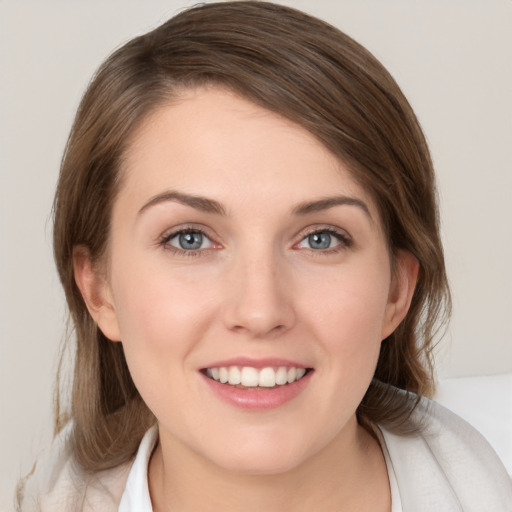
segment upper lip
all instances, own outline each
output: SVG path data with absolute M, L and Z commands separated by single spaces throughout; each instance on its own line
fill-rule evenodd
M 201 367 L 201 369 L 212 368 L 236 366 L 243 367 L 252 367 L 258 369 L 262 369 L 266 367 L 284 367 L 307 368 L 309 367 L 302 363 L 288 359 L 282 358 L 262 358 L 240 357 L 233 358 L 212 362 L 205 366 Z

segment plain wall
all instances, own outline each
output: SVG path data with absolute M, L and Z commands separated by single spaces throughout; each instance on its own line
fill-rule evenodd
M 438 352 L 440 376 L 483 375 L 512 372 L 512 117 L 512 2 L 508 0 L 411 0 L 363 1 L 299 0 L 284 2 L 324 18 L 367 46 L 390 70 L 410 100 L 428 137 L 438 175 L 441 203 L 443 236 L 454 301 L 453 320 Z M 52 258 L 50 210 L 62 151 L 79 100 L 95 68 L 115 48 L 133 36 L 150 29 L 193 2 L 108 0 L 104 1 L 0 0 L 0 393 L 0 510 L 9 510 L 14 481 L 29 469 L 37 452 L 51 437 L 52 393 L 59 346 L 65 334 L 65 309 Z

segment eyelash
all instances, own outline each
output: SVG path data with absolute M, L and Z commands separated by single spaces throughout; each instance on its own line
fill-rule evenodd
M 295 246 L 299 244 L 312 235 L 318 234 L 322 234 L 326 233 L 334 237 L 340 244 L 334 247 L 322 250 L 316 250 L 311 248 L 307 249 L 316 256 L 323 256 L 333 254 L 340 252 L 349 248 L 353 245 L 353 241 L 346 233 L 331 227 L 324 227 L 322 228 L 315 228 L 308 231 L 302 236 L 300 240 Z
M 159 240 L 158 245 L 165 249 L 181 256 L 191 257 L 202 256 L 210 253 L 211 250 L 216 250 L 215 243 L 212 239 L 203 229 L 191 226 L 181 228 L 164 235 Z M 303 234 L 300 240 L 293 245 L 295 247 L 313 234 L 328 234 L 336 238 L 339 243 L 336 247 L 321 250 L 309 248 L 309 252 L 317 256 L 327 255 L 340 252 L 349 248 L 353 245 L 352 239 L 345 233 L 330 227 L 312 229 Z M 204 249 L 190 250 L 180 249 L 170 244 L 170 241 L 177 236 L 186 234 L 189 233 L 199 234 L 208 239 L 214 247 Z
M 189 233 L 199 234 L 206 238 L 215 246 L 215 242 L 212 241 L 212 237 L 207 234 L 203 229 L 191 226 L 189 227 L 182 227 L 168 234 L 163 235 L 160 239 L 158 245 L 165 249 L 181 256 L 189 257 L 202 256 L 209 253 L 213 249 L 214 251 L 216 247 L 204 249 L 190 250 L 181 249 L 170 244 L 170 241 L 177 236 Z

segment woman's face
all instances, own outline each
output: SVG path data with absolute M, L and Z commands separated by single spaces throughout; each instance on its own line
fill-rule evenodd
M 404 286 L 392 279 L 389 256 L 376 207 L 368 195 L 352 178 L 346 168 L 305 129 L 231 93 L 213 88 L 185 92 L 176 103 L 156 110 L 136 133 L 124 161 L 122 186 L 113 208 L 109 254 L 108 281 L 101 290 L 102 305 L 94 314 L 107 337 L 122 342 L 132 377 L 143 399 L 158 418 L 162 443 L 226 469 L 252 473 L 274 473 L 297 467 L 355 430 L 355 411 L 372 379 L 381 343 L 403 317 Z

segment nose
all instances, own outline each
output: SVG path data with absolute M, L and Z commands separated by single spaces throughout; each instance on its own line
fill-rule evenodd
M 227 283 L 230 289 L 224 310 L 224 323 L 229 330 L 244 333 L 250 338 L 261 339 L 275 336 L 286 331 L 292 327 L 296 320 L 292 299 L 292 285 L 285 264 L 269 250 L 269 254 L 256 254 L 246 257 L 240 257 L 233 263 L 229 279 Z

